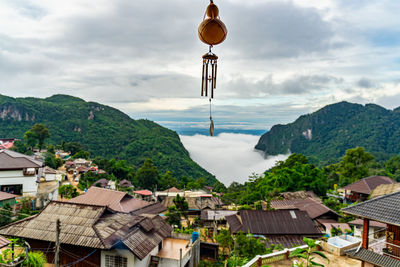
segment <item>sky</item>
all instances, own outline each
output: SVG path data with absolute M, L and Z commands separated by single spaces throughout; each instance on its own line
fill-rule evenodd
M 281 161 L 286 159 L 289 155 L 282 155 L 272 156 L 265 158 L 261 151 L 254 150 L 254 145 L 258 142 L 259 136 L 255 135 L 231 133 L 222 133 L 213 137 L 198 134 L 191 136 L 185 135 L 180 138 L 185 147 L 190 153 L 191 158 L 208 171 L 216 176 L 218 180 L 228 186 L 233 182 L 243 183 L 248 180 L 249 176 L 254 174 L 259 175 L 263 174 L 266 170 L 274 166 L 277 161 Z
M 18 97 L 32 96 L 47 97 L 58 93 L 69 94 L 115 107 L 135 118 L 148 118 L 172 129 L 191 128 L 207 128 L 209 124 L 209 111 L 208 100 L 200 97 L 201 57 L 209 48 L 197 38 L 197 27 L 201 22 L 208 2 L 204 0 L 112 0 L 71 0 L 65 1 L 43 0 L 0 0 L 0 94 Z M 291 122 L 300 115 L 314 111 L 326 105 L 343 100 L 360 103 L 375 103 L 394 109 L 400 102 L 400 21 L 398 17 L 400 1 L 334 0 L 253 0 L 249 1 L 229 0 L 214 0 L 220 10 L 220 16 L 228 30 L 227 40 L 212 50 L 219 56 L 217 89 L 212 108 L 215 127 L 221 129 L 267 130 L 274 124 Z

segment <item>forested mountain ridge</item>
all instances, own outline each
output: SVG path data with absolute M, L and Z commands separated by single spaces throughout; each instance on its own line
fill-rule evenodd
M 374 154 L 377 160 L 382 159 L 388 159 L 391 155 L 399 154 L 400 150 L 400 107 L 393 110 L 388 110 L 376 104 L 368 104 L 364 105 L 345 102 L 341 102 L 326 106 L 315 112 L 310 114 L 300 116 L 295 122 L 284 125 L 276 125 L 272 127 L 270 131 L 261 136 L 255 149 L 262 150 L 267 155 L 273 155 L 290 152 L 295 153 L 301 153 L 312 158 L 316 158 L 319 162 L 330 163 L 337 162 L 347 149 L 359 146 L 363 147 L 368 151 Z
M 0 95 L 0 138 L 23 138 L 24 133 L 37 123 L 43 124 L 50 130 L 50 137 L 47 143 L 59 144 L 63 141 L 68 142 L 79 142 L 90 152 L 92 157 L 99 156 L 128 160 L 126 161 L 139 167 L 146 159 L 150 157 L 160 172 L 171 171 L 178 179 L 184 176 L 195 178 L 205 177 L 210 184 L 215 184 L 216 178 L 190 159 L 189 153 L 182 144 L 177 133 L 148 120 L 135 120 L 117 109 L 94 102 L 87 102 L 80 98 L 64 95 L 56 95 L 43 99 L 30 97 L 24 98 L 16 98 Z

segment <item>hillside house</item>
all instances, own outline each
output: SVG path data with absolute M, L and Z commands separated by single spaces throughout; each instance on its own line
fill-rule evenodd
M 378 239 L 386 235 L 385 234 L 385 233 L 387 225 L 384 223 L 379 222 L 371 220 L 369 224 L 369 233 L 371 233 L 369 237 L 370 240 Z M 361 219 L 356 219 L 349 222 L 348 223 L 354 230 L 354 236 L 357 237 L 362 237 L 363 227 L 363 220 Z
M 96 187 L 90 187 L 87 192 L 67 201 L 71 203 L 93 205 L 105 206 L 114 211 L 128 213 L 135 212 L 135 214 L 159 214 L 165 211 L 167 209 L 159 203 L 153 203 L 132 197 L 132 196 L 124 192 L 107 189 Z
M 318 238 L 323 235 L 317 226 L 305 211 L 295 210 L 272 210 L 268 211 L 258 210 L 241 210 L 236 215 L 226 216 L 227 224 L 229 229 L 232 234 L 236 234 L 239 232 L 250 233 L 258 237 L 266 238 L 266 244 L 267 246 L 280 244 L 287 248 L 291 248 L 295 245 L 300 245 L 304 244 L 303 237 L 314 238 Z
M 151 201 L 153 198 L 153 193 L 151 191 L 147 190 L 136 190 L 138 191 L 133 191 L 133 194 L 136 198 L 148 201 Z
M 188 203 L 189 209 L 188 214 L 192 216 L 200 216 L 202 210 L 212 210 L 221 209 L 222 204 L 223 204 L 221 200 L 217 197 L 212 196 L 214 195 L 208 194 L 193 194 L 195 195 L 186 194 L 185 199 Z M 173 196 L 167 196 L 169 197 L 165 197 L 161 203 L 167 208 L 174 205 L 173 199 L 176 198 Z
M 332 228 L 340 228 L 343 232 L 346 230 L 352 230 L 347 223 L 338 223 L 339 216 L 336 212 L 325 206 L 319 198 L 313 197 L 308 197 L 306 198 L 295 199 L 285 200 L 271 200 L 270 204 L 271 208 L 279 210 L 290 209 L 298 209 L 307 212 L 308 216 L 319 226 L 321 231 L 325 233 L 330 234 Z
M 39 169 L 43 167 L 43 162 L 37 160 L 30 156 L 29 156 L 9 150 L 0 150 L 0 191 L 11 193 L 16 195 L 31 196 L 36 196 L 37 192 L 37 186 Z
M 344 187 L 339 190 L 343 191 L 345 199 L 351 202 L 363 201 L 367 200 L 372 191 L 380 185 L 385 184 L 393 184 L 396 182 L 395 181 L 388 177 L 384 176 L 371 176 L 362 179 Z
M 396 192 L 391 194 L 379 197 L 342 209 L 344 213 L 361 218 L 363 220 L 362 243 L 362 248 L 352 250 L 347 253 L 348 256 L 358 259 L 362 262 L 362 266 L 368 267 L 371 266 L 382 266 L 393 267 L 400 266 L 400 214 L 399 210 L 400 204 L 400 192 Z M 381 223 L 386 224 L 386 239 L 384 242 L 384 248 L 379 252 L 370 250 L 370 238 L 376 233 L 370 232 L 370 225 L 372 220 Z
M 121 180 L 118 184 L 119 187 L 126 188 L 126 189 L 133 188 L 133 186 L 131 182 L 128 180 L 125 179 Z
M 172 229 L 160 216 L 140 216 L 111 211 L 105 206 L 88 205 L 65 202 L 51 202 L 38 214 L 0 228 L 0 234 L 17 238 L 24 238 L 30 245 L 33 250 L 40 250 L 44 252 L 49 263 L 54 262 L 54 251 L 56 236 L 56 222 L 58 218 L 61 223 L 60 246 L 60 265 L 81 267 L 88 266 L 99 266 L 103 267 L 120 266 L 136 266 L 140 267 L 149 266 L 152 256 L 158 255 L 164 249 L 164 240 L 171 236 Z M 42 248 L 49 248 L 47 251 Z M 168 267 L 173 265 L 163 265 Z

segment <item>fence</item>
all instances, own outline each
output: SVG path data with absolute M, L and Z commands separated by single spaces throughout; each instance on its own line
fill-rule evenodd
M 281 251 L 279 251 L 264 255 L 258 255 L 247 263 L 241 267 L 259 267 L 275 262 L 287 259 L 289 259 L 290 255 L 290 253 L 298 248 L 307 248 L 307 245 L 297 247 L 288 249 L 287 248 Z M 319 244 L 319 241 L 317 241 L 317 244 Z

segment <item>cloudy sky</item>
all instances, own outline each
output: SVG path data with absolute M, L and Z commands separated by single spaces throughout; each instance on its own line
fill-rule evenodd
M 150 118 L 171 128 L 208 126 L 208 100 L 200 98 L 201 57 L 208 49 L 197 37 L 197 28 L 202 19 L 207 4 L 207 0 L 99 0 L 95 1 L 83 0 L 56 1 L 52 0 L 0 0 L 0 93 L 12 96 L 31 96 L 46 97 L 56 93 L 70 94 L 116 107 L 136 118 Z M 219 81 L 213 108 L 216 128 L 267 129 L 276 123 L 287 123 L 304 113 L 313 111 L 327 104 L 343 100 L 361 103 L 375 102 L 391 109 L 400 104 L 400 21 L 398 17 L 400 1 L 334 0 L 296 0 L 290 1 L 250 0 L 214 0 L 220 9 L 220 14 L 228 29 L 228 38 L 213 50 L 220 58 L 218 71 Z

